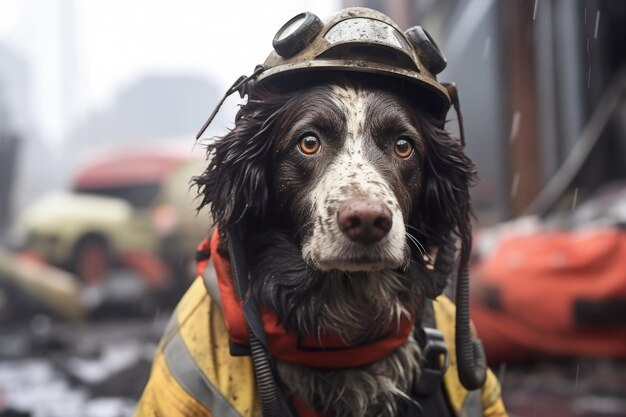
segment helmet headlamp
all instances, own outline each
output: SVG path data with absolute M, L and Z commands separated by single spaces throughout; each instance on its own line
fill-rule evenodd
M 274 37 L 272 44 L 277 54 L 284 58 L 290 58 L 302 50 L 319 33 L 323 26 L 323 24 L 317 16 L 309 12 L 305 12 L 297 15 L 291 19 L 281 27 Z

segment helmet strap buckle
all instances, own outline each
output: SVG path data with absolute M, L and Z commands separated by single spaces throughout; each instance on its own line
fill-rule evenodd
M 219 111 L 219 110 L 227 98 L 235 92 L 239 92 L 240 97 L 243 98 L 249 91 L 249 83 L 255 80 L 265 69 L 265 67 L 261 65 L 257 65 L 253 73 L 249 76 L 242 75 L 237 79 L 225 93 L 217 104 L 208 118 L 196 135 L 196 140 L 198 140 L 206 130 L 213 120 Z
M 445 88 L 450 98 L 452 106 L 453 106 L 457 115 L 457 121 L 459 128 L 459 133 L 462 146 L 465 147 L 466 144 L 465 139 L 463 121 L 463 117 L 461 112 L 458 91 L 455 83 L 451 82 L 443 82 L 442 84 Z

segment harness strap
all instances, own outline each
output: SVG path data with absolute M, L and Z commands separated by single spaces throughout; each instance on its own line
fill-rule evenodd
M 254 296 L 248 293 L 249 272 L 247 268 L 243 243 L 235 228 L 228 231 L 228 243 L 234 282 L 238 297 L 244 301 L 243 312 L 249 328 L 250 348 L 257 388 L 260 398 L 264 417 L 295 417 L 274 377 L 272 358 L 268 351 L 266 337 L 261 318 Z
M 420 378 L 414 386 L 414 394 L 417 405 L 409 406 L 410 411 L 403 416 L 427 416 L 452 417 L 453 413 L 444 395 L 443 375 L 447 369 L 449 361 L 447 347 L 442 333 L 436 327 L 432 300 L 428 299 L 424 306 L 422 318 L 422 327 L 415 327 L 416 338 L 419 342 L 424 357 Z
M 197 250 L 195 254 L 195 258 L 196 262 L 199 262 L 210 259 L 210 250 L 207 246 L 207 248 L 202 248 Z

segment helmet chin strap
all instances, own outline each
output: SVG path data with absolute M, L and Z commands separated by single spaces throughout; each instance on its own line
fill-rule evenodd
M 196 135 L 196 140 L 198 140 L 206 130 L 213 120 L 226 99 L 235 92 L 239 92 L 241 98 L 243 98 L 248 92 L 247 86 L 249 82 L 257 78 L 266 68 L 258 64 L 253 73 L 249 76 L 241 75 L 225 93 L 216 106 L 206 121 Z
M 454 82 L 444 82 L 440 84 L 442 84 L 445 88 L 450 98 L 451 102 L 454 108 L 457 115 L 457 122 L 458 120 L 460 138 L 462 146 L 465 147 L 466 142 L 465 141 L 463 121 L 462 113 L 461 113 L 459 100 L 458 91 Z
M 248 292 L 248 288 L 250 272 L 247 267 L 243 237 L 244 233 L 243 227 L 233 226 L 227 230 L 228 240 L 228 248 L 237 298 L 243 303 L 243 314 L 248 325 L 251 355 L 256 382 L 262 409 L 262 416 L 267 417 L 294 417 L 283 395 L 279 395 L 277 385 L 274 379 L 273 370 L 274 364 L 269 351 L 267 339 L 255 297 Z

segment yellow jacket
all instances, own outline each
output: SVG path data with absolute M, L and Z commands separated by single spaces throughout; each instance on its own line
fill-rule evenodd
M 261 417 L 261 409 L 254 378 L 254 373 L 250 357 L 235 357 L 230 355 L 229 339 L 218 301 L 213 300 L 209 293 L 214 293 L 208 280 L 206 286 L 202 277 L 198 277 L 181 300 L 167 327 L 155 356 L 150 377 L 135 413 L 135 417 L 190 417 L 195 416 L 214 417 Z M 457 376 L 454 337 L 455 306 L 447 297 L 440 296 L 433 303 L 437 328 L 443 333 L 449 352 L 449 366 L 443 378 L 448 399 L 453 411 L 460 417 L 507 417 L 502 400 L 499 383 L 492 372 L 488 371 L 486 382 L 481 390 L 469 392 L 463 388 Z

